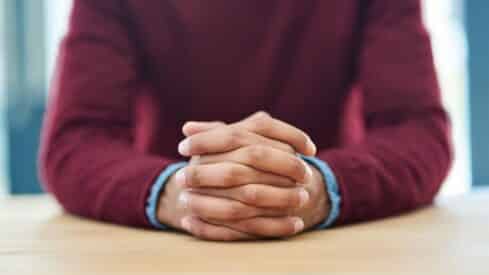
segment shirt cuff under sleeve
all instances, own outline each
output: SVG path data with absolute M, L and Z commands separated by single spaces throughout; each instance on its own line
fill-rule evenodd
M 168 228 L 165 224 L 160 223 L 157 217 L 157 208 L 159 199 L 162 192 L 169 178 L 176 172 L 187 165 L 187 162 L 180 162 L 168 166 L 157 178 L 151 188 L 149 196 L 147 200 L 146 207 L 146 214 L 147 218 L 152 226 L 157 229 L 163 230 L 167 230 Z
M 330 213 L 323 222 L 316 227 L 316 229 L 324 229 L 330 227 L 336 220 L 339 216 L 340 212 L 340 207 L 341 197 L 339 191 L 338 184 L 335 176 L 332 170 L 327 163 L 317 158 L 311 157 L 301 156 L 301 158 L 318 169 L 321 173 L 323 177 L 325 184 L 326 189 L 330 200 Z

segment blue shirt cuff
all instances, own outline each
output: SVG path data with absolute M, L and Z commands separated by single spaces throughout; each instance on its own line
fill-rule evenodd
M 340 212 L 340 207 L 341 197 L 339 191 L 337 180 L 332 170 L 328 164 L 316 158 L 303 156 L 301 154 L 301 158 L 318 169 L 321 173 L 324 179 L 331 206 L 330 207 L 330 212 L 326 219 L 320 224 L 315 229 L 324 229 L 329 227 L 336 221 L 339 216 Z
M 171 175 L 172 175 L 180 169 L 186 166 L 188 162 L 178 162 L 180 163 L 171 164 L 160 174 L 151 188 L 149 198 L 148 196 L 146 207 L 146 215 L 151 225 L 155 228 L 163 230 L 167 230 L 168 228 L 167 226 L 159 222 L 157 215 L 157 208 L 160 195 L 164 188 L 167 182 Z

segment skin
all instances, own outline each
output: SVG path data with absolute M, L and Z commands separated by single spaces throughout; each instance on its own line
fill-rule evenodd
M 179 152 L 184 156 L 191 158 L 190 165 L 180 170 L 169 179 L 164 192 L 160 198 L 157 215 L 161 222 L 205 240 L 230 241 L 290 237 L 310 228 L 322 221 L 329 212 L 329 202 L 320 172 L 297 157 L 296 152 L 306 155 L 315 155 L 316 147 L 304 132 L 263 112 L 260 112 L 244 120 L 230 125 L 219 122 L 189 122 L 183 128 L 183 132 L 187 138 L 179 144 Z

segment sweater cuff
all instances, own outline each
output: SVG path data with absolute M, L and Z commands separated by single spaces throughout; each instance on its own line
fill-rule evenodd
M 171 175 L 172 175 L 180 169 L 186 166 L 188 162 L 178 162 L 180 163 L 171 164 L 161 173 L 153 184 L 146 204 L 146 216 L 148 220 L 153 227 L 157 229 L 163 230 L 167 230 L 169 226 L 163 225 L 165 224 L 160 223 L 157 217 L 157 209 L 160 196 L 167 182 Z
M 332 170 L 327 163 L 317 158 L 304 156 L 300 155 L 303 160 L 317 168 L 321 173 L 323 177 L 325 185 L 330 201 L 330 212 L 326 219 L 320 224 L 315 229 L 324 229 L 330 227 L 338 218 L 340 213 L 340 209 L 341 197 L 339 191 L 338 184 L 335 176 Z

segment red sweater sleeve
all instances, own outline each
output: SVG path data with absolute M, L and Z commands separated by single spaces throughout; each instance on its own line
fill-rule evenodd
M 363 93 L 363 119 L 366 131 L 364 137 L 356 143 L 332 150 L 326 150 L 319 153 L 319 158 L 327 162 L 331 167 L 337 177 L 342 199 L 341 213 L 337 223 L 341 224 L 378 218 L 401 213 L 428 204 L 432 201 L 449 169 L 451 158 L 451 146 L 449 136 L 449 124 L 446 113 L 441 105 L 429 38 L 422 22 L 421 5 L 419 0 L 394 1 L 390 0 L 371 0 L 366 16 L 367 27 L 363 38 L 358 67 L 358 83 Z
M 40 164 L 43 181 L 48 190 L 53 193 L 66 210 L 77 215 L 134 226 L 150 226 L 145 216 L 145 201 L 152 183 L 159 173 L 170 163 L 176 161 L 142 153 L 134 146 L 131 105 L 136 94 L 150 88 L 137 74 L 135 58 L 137 54 L 127 32 L 124 21 L 126 17 L 119 6 L 119 1 L 76 0 L 72 14 L 69 32 L 62 46 L 43 133 Z

